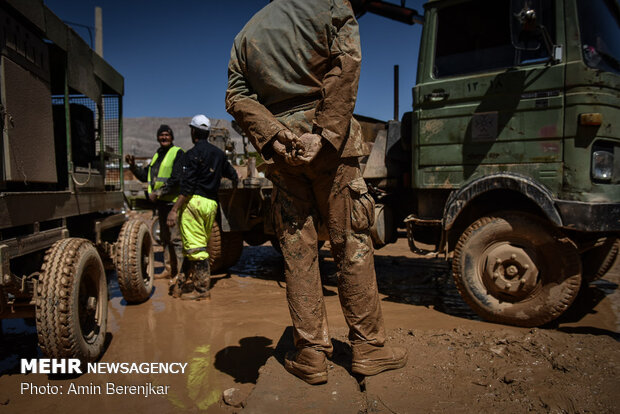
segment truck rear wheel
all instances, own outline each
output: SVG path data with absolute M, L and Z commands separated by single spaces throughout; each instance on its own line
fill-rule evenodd
M 78 358 L 83 361 L 93 361 L 103 352 L 107 322 L 107 305 L 108 297 L 106 276 L 101 259 L 94 245 L 88 240 L 76 238 L 67 238 L 57 242 L 46 252 L 37 288 L 36 309 L 36 322 L 40 347 L 45 354 L 53 358 Z
M 587 251 L 582 254 L 583 277 L 585 281 L 590 282 L 602 278 L 610 270 L 618 255 L 620 241 L 617 239 L 609 236 L 601 245 Z
M 214 221 L 209 241 L 207 247 L 211 269 L 214 273 L 228 268 L 237 263 L 242 252 L 243 246 L 243 234 L 240 232 L 222 232 L 218 222 Z
M 124 299 L 130 303 L 138 303 L 143 302 L 149 298 L 153 287 L 154 263 L 153 243 L 149 229 L 146 223 L 139 219 L 131 219 L 124 224 L 122 228 L 117 242 L 116 255 L 116 264 L 119 286 Z
M 490 321 L 528 327 L 539 326 L 554 320 L 568 308 L 578 294 L 581 282 L 581 263 L 577 249 L 569 240 L 536 216 L 518 212 L 503 212 L 496 215 L 479 219 L 465 231 L 458 242 L 454 253 L 453 272 L 457 288 L 464 299 L 482 318 Z

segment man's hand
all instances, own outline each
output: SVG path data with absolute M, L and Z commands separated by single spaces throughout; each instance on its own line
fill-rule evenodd
M 304 133 L 299 139 L 301 143 L 301 148 L 298 149 L 295 158 L 303 164 L 307 164 L 313 161 L 322 147 L 322 139 L 321 135 L 309 133 Z
M 281 130 L 276 136 L 276 140 L 274 140 L 272 146 L 275 152 L 284 158 L 289 165 L 295 166 L 303 164 L 300 160 L 296 159 L 297 152 L 302 148 L 302 144 L 299 137 L 298 137 L 289 130 Z
M 167 224 L 169 227 L 173 227 L 176 225 L 178 217 L 178 213 L 173 208 L 168 215 L 167 218 Z
M 277 140 L 273 142 L 272 146 L 275 152 L 284 158 L 285 162 L 290 165 L 295 166 L 303 164 L 298 160 L 296 159 L 292 151 L 288 151 L 286 146 Z
M 276 136 L 276 140 L 283 144 L 287 147 L 287 150 L 294 149 L 298 147 L 300 143 L 299 137 L 298 137 L 291 131 L 287 129 L 282 129 L 284 130 L 280 130 Z
M 158 198 L 158 196 L 157 192 L 154 191 L 149 194 L 149 199 L 151 202 L 155 202 Z
M 129 154 L 128 153 L 125 157 L 126 162 L 129 164 L 130 168 L 136 167 L 135 166 L 135 158 L 133 155 Z

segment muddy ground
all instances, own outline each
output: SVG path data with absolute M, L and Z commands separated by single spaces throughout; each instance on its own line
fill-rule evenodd
M 319 412 L 352 413 L 368 412 L 391 413 L 462 412 L 620 413 L 620 266 L 617 262 L 610 274 L 587 289 L 577 303 L 559 322 L 544 328 L 524 329 L 481 322 L 462 302 L 450 278 L 448 266 L 441 260 L 419 258 L 410 253 L 405 239 L 376 252 L 376 269 L 389 342 L 408 347 L 410 360 L 405 368 L 365 379 L 353 377 L 349 372 L 350 350 L 346 340 L 346 326 L 340 310 L 335 282 L 335 267 L 325 248 L 321 251 L 327 309 L 336 352 L 329 366 L 329 383 L 312 387 L 285 372 L 282 363 L 285 352 L 293 347 L 280 256 L 268 245 L 245 248 L 239 263 L 226 274 L 214 275 L 211 302 L 186 303 L 168 297 L 166 280 L 155 280 L 155 290 L 149 302 L 127 306 L 111 273 L 107 348 L 100 362 L 188 362 L 185 374 L 85 374 L 68 378 L 41 374 L 20 374 L 20 358 L 39 357 L 35 330 L 24 320 L 4 321 L 4 332 L 0 346 L 0 413 L 63 412 L 115 413 L 120 412 L 155 413 L 193 412 L 222 413 L 244 412 L 257 413 L 315 413 Z M 106 393 L 105 384 L 140 385 L 147 383 L 168 387 L 167 395 L 122 395 Z M 61 395 L 22 393 L 23 384 L 29 388 L 57 386 Z M 81 385 L 81 396 L 67 391 Z

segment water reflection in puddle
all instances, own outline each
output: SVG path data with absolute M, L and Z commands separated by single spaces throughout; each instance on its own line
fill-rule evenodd
M 431 306 L 437 310 L 451 315 L 474 319 L 479 319 L 461 298 L 457 291 L 450 273 L 449 264 L 442 259 L 431 259 L 384 255 L 379 250 L 375 254 L 375 265 L 378 285 L 380 293 L 387 296 L 386 300 L 414 305 Z M 245 246 L 241 258 L 229 271 L 240 276 L 272 280 L 284 281 L 284 268 L 282 256 L 269 245 L 261 246 Z M 324 247 L 320 252 L 320 261 L 319 265 L 324 286 L 337 287 L 337 268 L 328 249 Z

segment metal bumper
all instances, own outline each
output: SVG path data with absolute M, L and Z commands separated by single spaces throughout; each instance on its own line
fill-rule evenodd
M 591 203 L 571 201 L 556 200 L 555 202 L 562 219 L 562 227 L 579 231 L 594 232 L 620 232 L 620 203 Z

